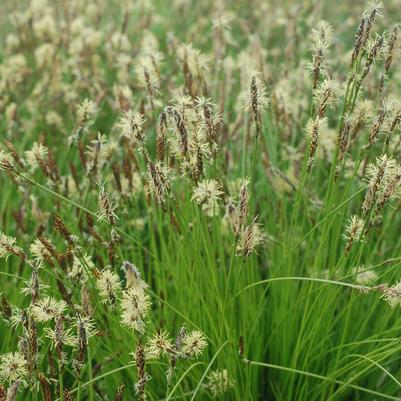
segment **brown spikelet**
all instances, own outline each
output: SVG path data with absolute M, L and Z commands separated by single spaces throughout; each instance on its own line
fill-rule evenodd
M 64 322 L 63 318 L 59 317 L 55 319 L 55 342 L 58 361 L 60 372 L 62 372 L 64 367 L 63 348 L 64 344 L 63 344 Z
M 147 379 L 145 368 L 145 353 L 144 346 L 140 343 L 136 346 L 135 354 L 135 358 L 137 369 L 137 378 L 136 389 L 138 396 L 139 401 L 145 401 L 145 387 Z
M 48 162 L 49 161 L 45 159 L 39 156 L 40 155 L 35 155 L 36 160 L 38 164 L 44 175 L 48 178 L 53 181 L 50 167 Z
M 204 167 L 203 158 L 203 157 L 199 144 L 196 144 L 195 147 L 196 162 L 195 166 L 194 177 L 194 181 L 197 182 L 200 180 L 203 174 Z
M 358 57 L 361 49 L 363 45 L 365 29 L 366 21 L 365 17 L 362 17 L 355 36 L 355 42 L 352 55 L 351 58 L 351 65 L 352 67 L 355 61 Z
M 3 385 L 0 384 L 0 401 L 5 401 L 6 399 L 6 391 Z
M 389 41 L 388 46 L 387 56 L 384 65 L 385 73 L 388 73 L 392 63 L 395 49 L 397 44 L 398 32 L 398 28 L 399 27 L 395 26 L 392 31 Z
M 122 401 L 124 396 L 125 388 L 125 384 L 121 384 L 118 389 L 114 399 L 114 401 Z
M 92 308 L 90 298 L 90 294 L 88 289 L 86 285 L 83 285 L 81 289 L 81 293 L 82 307 L 84 313 L 86 317 L 91 317 L 92 313 Z
M 19 230 L 24 233 L 28 232 L 27 231 L 25 220 L 25 210 L 23 206 L 21 204 L 21 207 L 17 209 L 12 211 L 12 214 L 17 226 L 18 230 Z
M 49 254 L 57 260 L 59 259 L 59 254 L 56 249 L 54 245 L 51 243 L 49 239 L 41 235 L 38 238 L 43 245 L 46 249 L 48 253 Z M 48 256 L 49 255 L 42 255 L 45 256 L 46 260 L 49 259 Z
M 249 194 L 247 186 L 249 181 L 245 180 L 244 180 L 240 188 L 239 197 L 239 213 L 238 230 L 242 230 L 245 227 L 248 214 L 248 210 Z
M 195 98 L 195 89 L 193 83 L 193 78 L 188 65 L 188 59 L 187 52 L 185 49 L 185 53 L 182 62 L 182 69 L 184 77 L 185 82 L 185 86 L 189 95 L 193 98 Z
M 6 253 L 12 254 L 19 257 L 24 260 L 26 259 L 26 255 L 25 254 L 21 248 L 11 243 L 8 240 L 6 236 L 0 236 L 0 246 L 4 249 Z
M 122 112 L 126 112 L 131 108 L 130 101 L 124 94 L 122 90 L 120 89 L 119 89 L 117 94 L 117 98 L 119 105 L 120 109 Z
M 344 121 L 343 127 L 340 133 L 338 140 L 338 161 L 339 161 L 343 160 L 345 152 L 346 152 L 348 145 L 350 129 L 351 129 L 351 120 L 347 117 Z
M 87 168 L 87 163 L 86 158 L 84 144 L 83 146 L 82 142 L 79 142 L 78 146 L 79 152 L 79 157 L 81 164 L 82 167 L 85 172 Z
M 9 319 L 10 319 L 12 314 L 12 310 L 11 305 L 3 293 L 0 307 L 0 311 L 4 318 L 8 320 Z
M 70 245 L 67 249 L 66 253 L 60 253 L 59 256 L 58 262 L 60 267 L 64 270 L 69 266 L 71 266 L 73 262 L 74 256 L 73 247 L 71 246 Z
M 180 140 L 180 149 L 183 156 L 186 156 L 188 152 L 188 135 L 184 120 L 180 112 L 176 109 L 172 107 L 168 109 L 172 116 L 173 116 L 179 136 Z
M 54 225 L 55 229 L 58 233 L 60 235 L 65 239 L 68 244 L 72 245 L 73 243 L 72 236 L 71 234 L 59 216 L 55 216 L 54 221 Z
M 377 206 L 377 211 L 380 215 L 386 202 L 388 202 L 393 194 L 397 191 L 399 184 L 401 180 L 401 174 L 395 174 L 394 176 L 390 178 L 386 184 L 386 187 L 383 194 L 381 199 Z
M 250 92 L 251 106 L 254 119 L 254 121 L 256 129 L 256 136 L 259 136 L 261 128 L 260 125 L 260 117 L 258 107 L 258 91 L 257 87 L 256 76 L 252 76 L 250 87 Z
M 71 300 L 71 295 L 67 289 L 66 288 L 62 280 L 58 278 L 57 281 L 57 286 L 60 293 L 63 299 L 69 306 L 73 307 Z
M 6 401 L 15 401 L 18 391 L 18 390 L 21 383 L 18 379 L 18 381 L 15 381 L 8 389 L 6 397 Z
M 22 168 L 25 166 L 23 160 L 21 159 L 14 146 L 11 142 L 7 141 L 4 141 L 5 144 L 12 157 L 17 164 Z
M 64 401 L 73 401 L 73 399 L 70 393 L 67 389 L 64 389 L 63 393 Z
M 375 20 L 378 12 L 378 10 L 376 7 L 372 7 L 370 14 L 365 17 L 366 18 L 366 22 L 365 26 L 363 39 L 362 43 L 362 47 L 365 45 L 369 38 Z
M 84 360 L 84 357 L 86 353 L 87 345 L 87 339 L 86 330 L 84 325 L 82 321 L 79 321 L 78 324 L 78 361 L 82 364 Z
M 91 236 L 99 242 L 102 243 L 104 242 L 102 238 L 97 231 L 94 225 L 94 223 L 93 216 L 88 213 L 86 213 L 86 219 L 88 227 L 88 231 Z
M 75 166 L 71 161 L 69 164 L 69 167 L 75 184 L 78 190 L 80 187 L 80 181 L 77 170 Z
M 17 184 L 16 177 L 17 175 L 18 177 L 18 172 L 11 159 L 11 157 L 3 157 L 1 158 L 0 159 L 0 172 L 1 170 L 5 171 L 14 183 Z
M 114 163 L 112 167 L 114 177 L 116 185 L 117 188 L 120 193 L 122 192 L 122 187 L 121 182 L 120 171 L 119 167 L 117 163 Z
M 373 63 L 379 51 L 382 47 L 384 44 L 384 38 L 382 35 L 375 43 L 371 50 L 368 53 L 364 68 L 361 74 L 359 85 L 365 79 L 368 74 Z
M 112 266 L 114 266 L 115 256 L 115 248 L 114 243 L 113 241 L 109 241 L 107 245 L 108 257 L 109 261 Z
M 243 336 L 240 336 L 239 341 L 238 349 L 239 355 L 242 360 L 244 360 L 245 356 L 244 347 L 244 343 Z
M 383 159 L 378 166 L 378 170 L 373 179 L 369 182 L 365 196 L 362 206 L 362 210 L 363 214 L 367 215 L 371 209 L 373 205 L 386 170 L 388 159 Z
M 159 116 L 156 129 L 157 137 L 157 156 L 158 160 L 163 160 L 165 152 L 165 145 L 167 128 L 167 115 L 165 111 L 162 111 Z
M 144 69 L 144 74 L 146 85 L 147 92 L 148 94 L 151 107 L 152 111 L 156 110 L 155 109 L 154 102 L 154 92 L 152 87 L 148 70 L 145 67 Z
M 55 362 L 52 351 L 49 347 L 49 349 L 47 355 L 48 361 L 48 365 L 50 369 L 52 379 L 57 377 L 57 371 Z
M 114 212 L 115 207 L 110 199 L 108 192 L 105 191 L 104 185 L 101 185 L 98 198 L 99 210 L 100 208 L 98 219 L 99 220 L 105 219 L 110 225 L 115 226 L 117 217 Z
M 382 73 L 379 85 L 379 94 L 382 94 L 385 84 L 385 80 L 388 73 L 390 69 L 393 59 L 397 43 L 398 35 L 398 28 L 396 25 L 392 30 L 390 38 L 388 42 L 387 56 L 385 60 L 384 67 L 384 72 Z
M 35 321 L 31 318 L 29 318 L 29 331 L 28 335 L 29 345 L 29 352 L 28 365 L 30 373 L 32 374 L 33 372 L 37 367 L 38 362 L 39 344 L 38 338 L 37 327 Z
M 38 375 L 38 376 L 42 390 L 43 396 L 44 401 L 53 401 L 53 400 L 49 383 L 42 372 L 41 371 Z
M 32 303 L 36 303 L 39 298 L 39 280 L 37 268 L 33 268 L 31 276 L 31 286 L 30 284 L 32 295 Z
M 54 153 L 50 150 L 49 149 L 47 164 L 49 171 L 51 180 L 56 184 L 60 182 L 61 180 L 61 176 L 57 165 L 55 160 Z
M 375 142 L 378 134 L 384 122 L 385 118 L 387 114 L 387 110 L 385 106 L 380 111 L 372 127 L 369 137 L 368 142 L 365 146 L 365 148 L 370 148 Z
M 310 172 L 312 167 L 313 167 L 314 162 L 314 158 L 319 142 L 319 123 L 317 118 L 316 120 L 312 121 L 311 122 L 310 127 L 310 131 L 309 152 L 309 156 L 307 164 L 307 171 Z
M 128 180 L 129 188 L 131 191 L 133 187 L 133 177 L 131 165 L 129 157 L 127 157 L 124 159 L 123 166 L 123 170 L 125 178 Z
M 211 143 L 215 142 L 216 138 L 216 126 L 213 120 L 213 116 L 211 108 L 209 103 L 207 102 L 203 102 L 202 105 L 202 111 L 204 118 L 205 124 L 206 122 L 207 132 L 208 138 Z
M 318 84 L 321 73 L 321 69 L 323 62 L 323 52 L 322 48 L 319 47 L 316 51 L 313 56 L 312 80 L 313 82 L 313 89 L 316 89 Z

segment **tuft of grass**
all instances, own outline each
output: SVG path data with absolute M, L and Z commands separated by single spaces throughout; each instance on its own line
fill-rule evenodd
M 99 0 L 95 2 L 34 0 L 7 3 L 0 19 L 1 44 L 0 57 L 0 189 L 0 401 L 37 400 L 231 400 L 324 401 L 401 399 L 399 354 L 401 350 L 400 217 L 400 126 L 401 122 L 398 1 L 359 3 L 276 2 L 150 1 L 131 2 Z

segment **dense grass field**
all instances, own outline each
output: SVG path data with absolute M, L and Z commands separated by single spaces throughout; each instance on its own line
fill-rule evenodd
M 365 401 L 401 400 L 401 136 L 400 1 L 305 1 L 75 0 L 2 0 L 0 18 L 0 401 L 168 400 Z

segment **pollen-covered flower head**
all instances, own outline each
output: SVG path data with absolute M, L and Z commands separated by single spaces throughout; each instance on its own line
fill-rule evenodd
M 320 78 L 323 76 L 327 75 L 327 55 L 331 44 L 333 39 L 333 31 L 331 26 L 325 21 L 320 21 L 316 28 L 312 29 L 311 34 L 311 40 L 312 44 L 311 48 L 312 54 L 312 61 L 307 64 L 306 67 L 307 72 L 311 75 L 313 83 L 313 89 L 316 89 Z
M 310 118 L 307 123 L 305 130 L 307 136 L 309 140 L 309 157 L 307 165 L 308 171 L 310 171 L 314 163 L 315 154 L 319 144 L 319 138 L 323 130 L 327 128 L 327 117 L 320 117 L 319 115 L 314 118 Z
M 12 352 L 0 355 L 0 382 L 8 382 L 12 383 L 18 380 L 22 380 L 23 381 L 27 378 L 28 374 L 27 366 L 27 362 L 25 358 L 21 353 L 17 352 Z
M 372 101 L 368 99 L 357 101 L 355 107 L 354 111 L 352 115 L 352 125 L 354 130 L 358 128 L 358 130 L 371 121 L 373 117 L 373 108 L 374 106 Z
M 390 287 L 386 286 L 379 286 L 380 291 L 383 293 L 382 298 L 389 304 L 391 308 L 393 308 L 397 306 L 401 306 L 401 281 L 398 282 L 398 283 Z
M 345 252 L 348 253 L 352 246 L 354 242 L 362 242 L 364 237 L 365 221 L 357 215 L 353 215 L 349 220 L 344 234 L 342 235 L 347 242 Z
M 95 321 L 89 317 L 85 316 L 77 315 L 75 319 L 74 319 L 77 332 L 76 343 L 79 343 L 79 341 L 83 341 L 87 344 L 90 337 L 92 337 L 96 335 L 98 331 L 97 332 Z M 83 336 L 83 331 L 85 332 Z
M 229 376 L 227 369 L 223 369 L 221 370 L 217 370 L 213 371 L 208 375 L 207 380 L 206 387 L 212 394 L 213 398 L 217 398 L 223 395 L 228 391 L 234 386 L 234 382 Z
M 184 66 L 194 77 L 201 77 L 204 73 L 208 66 L 208 60 L 206 56 L 202 54 L 200 50 L 196 49 L 190 44 L 183 44 L 178 48 L 177 55 L 180 61 Z
M 27 163 L 32 170 L 36 169 L 39 165 L 39 164 L 47 159 L 49 153 L 48 148 L 41 143 L 39 142 L 34 142 L 33 146 L 32 146 L 31 150 L 25 152 L 26 159 Z
M 363 229 L 365 224 L 364 220 L 356 215 L 354 215 L 349 219 L 348 223 L 344 237 L 346 240 L 359 241 L 362 239 L 363 233 Z
M 84 125 L 95 115 L 96 111 L 96 104 L 92 101 L 86 98 L 82 103 L 78 105 L 77 110 L 77 119 L 78 125 Z
M 121 283 L 118 274 L 114 272 L 108 268 L 107 268 L 99 273 L 99 277 L 97 278 L 96 285 L 99 291 L 99 294 L 102 299 L 102 302 L 106 303 L 108 302 L 112 305 L 114 305 L 117 298 L 117 294 L 121 288 Z
M 40 322 L 46 322 L 56 318 L 62 316 L 67 308 L 67 303 L 63 300 L 57 300 L 51 297 L 46 297 L 39 300 L 34 304 L 32 304 L 30 308 L 30 312 L 35 321 Z
M 15 173 L 15 169 L 14 162 L 10 154 L 6 153 L 2 150 L 0 150 L 0 170 L 7 171 L 10 173 Z
M 236 247 L 236 251 L 237 255 L 241 255 L 246 258 L 251 254 L 255 252 L 260 245 L 264 242 L 265 236 L 261 230 L 260 225 L 256 222 L 257 218 L 255 218 L 252 223 L 245 227 L 240 234 L 238 242 Z
M 0 230 L 0 258 L 4 258 L 6 259 L 12 254 L 17 256 L 24 257 L 24 255 L 23 251 L 20 247 L 16 245 L 16 238 L 8 236 L 2 232 Z
M 72 328 L 64 328 L 64 323 L 62 318 L 58 318 L 55 323 L 55 327 L 53 328 L 48 327 L 44 329 L 47 338 L 51 339 L 51 345 L 54 349 L 59 346 L 64 346 L 64 345 L 72 347 L 76 345 L 76 336 L 72 332 Z
M 370 163 L 366 170 L 366 178 L 368 181 L 367 189 L 364 201 L 362 207 L 364 213 L 367 214 L 375 204 L 382 208 L 385 202 L 389 200 L 397 193 L 401 176 L 401 169 L 394 158 L 390 158 L 384 154 L 376 159 L 376 163 Z
M 390 102 L 388 107 L 389 111 L 386 115 L 386 119 L 384 123 L 384 131 L 385 131 L 387 135 L 392 135 L 399 127 L 401 123 L 401 102 L 395 100 L 395 101 Z
M 383 2 L 375 0 L 374 0 L 367 2 L 367 6 L 365 10 L 364 11 L 363 15 L 368 18 L 372 16 L 373 13 L 376 16 L 382 16 L 384 7 Z
M 370 285 L 375 282 L 378 278 L 378 274 L 373 270 L 363 270 L 363 266 L 360 268 L 355 268 L 352 270 L 353 274 L 356 274 L 356 280 L 357 284 L 362 285 Z
M 90 256 L 86 254 L 82 255 L 82 259 L 75 255 L 74 256 L 72 266 L 70 266 L 68 273 L 69 277 L 78 282 L 82 282 L 86 281 L 89 272 L 96 268 Z
M 138 142 L 142 145 L 145 139 L 143 132 L 144 119 L 142 114 L 135 112 L 134 113 L 131 109 L 124 113 L 124 115 L 120 118 L 118 126 L 121 130 L 121 135 L 125 137 L 134 143 Z
M 216 132 L 218 124 L 220 124 L 221 120 L 220 114 L 215 112 L 215 106 L 210 100 L 203 97 L 198 97 L 195 101 L 196 108 L 198 115 L 199 128 L 201 132 L 211 143 L 215 142 L 216 138 Z
M 97 214 L 98 221 L 106 220 L 109 224 L 113 226 L 118 218 L 114 211 L 117 206 L 110 198 L 108 193 L 106 192 L 104 183 L 99 183 L 100 188 L 99 193 L 98 200 L 99 210 Z
M 262 122 L 262 114 L 266 109 L 270 102 L 268 95 L 266 86 L 264 82 L 259 77 L 260 73 L 255 70 L 251 70 L 249 74 L 250 79 L 249 82 L 248 97 L 246 106 L 246 110 L 251 110 L 256 130 L 256 135 L 260 134 Z
M 163 163 L 159 161 L 154 164 L 149 158 L 147 162 L 148 182 L 148 189 L 151 194 L 153 194 L 156 200 L 161 206 L 164 211 L 166 203 L 167 198 L 172 198 L 171 188 L 170 183 L 174 178 L 171 169 Z
M 209 216 L 215 216 L 219 210 L 218 202 L 224 192 L 222 190 L 222 184 L 218 181 L 214 179 L 206 179 L 198 183 L 197 187 L 193 188 L 193 194 L 191 199 L 201 206 L 204 213 Z
M 317 117 L 315 118 L 310 118 L 307 123 L 305 127 L 305 131 L 306 135 L 309 140 L 314 141 L 318 139 L 319 133 L 328 128 L 328 124 L 327 119 L 326 117 L 323 118 Z
M 123 292 L 121 304 L 122 314 L 121 320 L 124 325 L 143 334 L 144 330 L 144 320 L 147 314 L 151 304 L 149 295 L 146 294 L 143 288 L 137 287 L 132 287 L 127 290 Z
M 218 181 L 214 179 L 206 179 L 198 183 L 197 187 L 194 188 L 192 198 L 196 203 L 201 204 L 212 201 L 218 200 L 224 192 L 222 190 L 222 184 Z
M 141 277 L 141 275 L 137 267 L 132 263 L 128 261 L 124 261 L 121 268 L 124 271 L 126 280 L 126 286 L 127 288 L 134 287 L 147 288 L 148 286 Z
M 147 90 L 149 95 L 153 96 L 157 94 L 160 87 L 160 72 L 159 72 L 161 56 L 160 55 L 156 56 L 147 54 L 140 58 L 136 65 L 135 70 L 137 77 L 139 85 Z
M 29 261 L 28 263 L 32 268 L 31 276 L 29 280 L 25 281 L 25 287 L 21 289 L 21 292 L 32 297 L 32 302 L 36 302 L 39 296 L 40 291 L 48 286 L 42 283 L 39 279 L 39 271 L 43 266 L 41 259 L 33 262 Z
M 377 34 L 376 35 L 368 39 L 365 46 L 365 50 L 368 56 L 367 64 L 368 65 L 384 59 L 388 53 L 388 49 L 386 40 L 386 36 Z
M 169 338 L 168 332 L 163 331 L 159 331 L 161 332 L 156 333 L 153 337 L 149 338 L 147 344 L 145 348 L 145 354 L 147 358 L 159 358 L 160 356 L 164 356 L 170 353 L 174 353 L 173 343 Z
M 51 255 L 49 251 L 46 247 L 40 240 L 41 239 L 37 238 L 30 244 L 30 248 L 31 257 L 35 259 L 40 261 L 46 259 L 47 260 L 51 259 Z M 51 244 L 50 241 L 49 244 Z
M 192 357 L 197 357 L 201 355 L 203 351 L 207 346 L 207 342 L 205 336 L 200 330 L 194 330 L 190 332 L 186 332 L 182 340 L 181 352 L 183 357 L 191 358 Z
M 330 46 L 333 40 L 333 28 L 330 24 L 330 23 L 324 20 L 323 20 L 319 22 L 318 23 L 316 27 L 312 29 L 311 33 L 312 41 L 316 43 L 316 42 L 320 42 L 322 45 L 326 46 Z
M 321 118 L 323 118 L 326 112 L 327 108 L 337 103 L 340 93 L 341 88 L 339 83 L 331 78 L 327 78 L 319 84 L 313 92 L 314 102 L 317 107 L 317 115 Z

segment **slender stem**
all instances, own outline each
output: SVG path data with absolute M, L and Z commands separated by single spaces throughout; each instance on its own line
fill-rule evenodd
M 255 366 L 259 366 L 271 368 L 271 369 L 275 369 L 306 376 L 317 379 L 334 383 L 370 394 L 382 397 L 382 398 L 399 401 L 401 399 L 398 397 L 392 396 L 369 389 L 361 386 L 355 385 L 350 383 L 350 381 L 346 382 L 310 372 L 278 365 L 253 361 L 247 361 L 248 364 Z
M 89 399 L 90 401 L 94 401 L 93 379 L 92 361 L 91 354 L 91 348 L 89 344 L 88 344 L 87 348 L 88 366 L 89 386 Z
M 239 291 L 235 294 L 234 298 L 241 294 L 241 293 L 250 289 L 256 286 L 272 282 L 279 281 L 303 281 L 316 282 L 328 284 L 332 284 L 340 286 L 348 287 L 354 289 L 362 291 L 367 291 L 371 290 L 371 287 L 339 281 L 309 277 L 277 277 L 273 278 L 267 279 L 250 284 Z
M 63 401 L 64 399 L 64 392 L 63 379 L 63 375 L 61 367 L 59 365 L 59 388 L 60 400 Z

